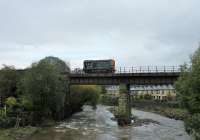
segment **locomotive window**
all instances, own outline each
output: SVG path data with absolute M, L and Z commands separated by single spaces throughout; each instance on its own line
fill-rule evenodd
M 85 65 L 88 69 L 88 67 L 91 68 L 92 67 L 92 63 L 90 62 L 86 63 L 85 64 Z

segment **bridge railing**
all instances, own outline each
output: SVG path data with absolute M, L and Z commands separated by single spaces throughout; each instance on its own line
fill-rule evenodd
M 164 72 L 169 73 L 180 72 L 180 67 L 176 66 L 141 66 L 137 67 L 120 67 L 116 69 L 116 73 L 159 73 Z
M 180 70 L 180 66 L 140 66 L 138 67 L 120 67 L 116 68 L 115 73 L 120 73 L 118 74 L 123 73 L 164 73 L 162 72 L 167 73 L 173 73 L 180 72 L 181 68 Z M 74 68 L 76 69 L 71 70 L 71 73 L 78 74 L 84 74 L 84 73 L 83 69 L 78 68 Z

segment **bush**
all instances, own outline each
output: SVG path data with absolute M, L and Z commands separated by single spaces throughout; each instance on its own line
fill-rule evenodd
M 0 108 L 0 117 L 5 117 L 6 115 L 6 109 L 4 108 Z
M 0 71 L 0 90 L 1 96 L 7 97 L 12 96 L 16 96 L 16 87 L 18 79 L 18 76 L 17 72 L 14 67 L 10 66 L 8 66 L 4 65 L 4 66 Z
M 98 103 L 100 95 L 101 90 L 100 87 L 93 85 L 81 85 L 77 86 L 71 86 L 71 99 L 70 103 L 72 107 L 73 108 L 77 108 L 77 109 L 81 107 L 83 106 L 81 105 L 87 104 L 91 105 L 95 108 L 97 103 Z
M 189 117 L 185 120 L 185 124 L 186 130 L 189 134 L 193 135 L 197 140 L 200 140 L 200 113 L 197 113 Z
M 7 128 L 14 127 L 16 122 L 16 118 L 14 117 L 0 117 L 0 124 L 1 128 Z
M 7 98 L 5 103 L 7 104 L 5 105 L 9 105 L 7 106 L 11 108 L 17 105 L 17 101 L 15 97 L 9 97 Z
M 24 96 L 21 97 L 21 104 L 25 110 L 29 110 L 30 112 L 34 112 L 33 117 L 35 119 L 34 122 L 36 122 L 40 123 L 44 119 L 49 118 L 47 119 L 52 119 L 59 120 L 64 118 L 64 108 L 66 100 L 66 97 L 68 85 L 67 86 L 68 81 L 67 77 L 64 76 L 63 73 L 68 67 L 62 65 L 66 65 L 63 61 L 53 57 L 48 57 L 36 63 L 32 64 L 31 68 L 27 69 L 25 74 L 18 85 L 18 90 L 20 94 Z

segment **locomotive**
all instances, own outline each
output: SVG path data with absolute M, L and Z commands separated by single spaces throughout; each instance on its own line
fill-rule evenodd
M 115 61 L 111 59 L 107 59 L 109 60 L 85 60 L 84 63 L 83 71 L 86 73 L 114 73 L 115 71 Z

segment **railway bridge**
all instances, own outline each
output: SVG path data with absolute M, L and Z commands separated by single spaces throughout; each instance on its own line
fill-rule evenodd
M 177 72 L 172 73 L 168 72 L 164 72 L 162 73 L 126 73 L 102 74 L 77 74 L 71 73 L 70 76 L 70 84 L 73 85 L 117 85 L 121 84 L 138 85 L 168 85 L 171 84 L 172 86 L 177 79 L 179 75 L 179 73 Z
M 121 84 L 132 85 L 169 85 L 169 84 L 173 85 L 175 81 L 176 81 L 180 74 L 180 69 L 179 67 L 175 67 L 171 66 L 173 67 L 146 67 L 132 68 L 123 68 L 118 69 L 115 73 L 85 73 L 81 70 L 73 70 L 70 74 L 70 84 L 75 85 L 80 85 L 78 84 L 87 85 L 92 85 L 90 84 L 97 85 L 117 85 Z
M 133 85 L 173 85 L 179 76 L 180 74 L 180 68 L 172 66 L 173 67 L 149 67 L 143 68 L 145 67 L 134 68 L 132 67 L 131 69 L 123 68 L 118 69 L 115 73 L 85 73 L 80 69 L 76 69 L 71 72 L 69 77 L 70 81 L 70 85 L 121 85 L 121 84 L 125 85 L 125 86 L 127 93 L 120 95 L 119 102 L 119 109 L 121 105 L 122 107 L 120 108 L 126 108 L 121 112 L 125 112 L 125 113 L 117 118 L 118 120 L 118 124 L 121 125 L 126 124 L 130 124 L 131 120 L 131 111 L 130 90 L 130 86 Z

